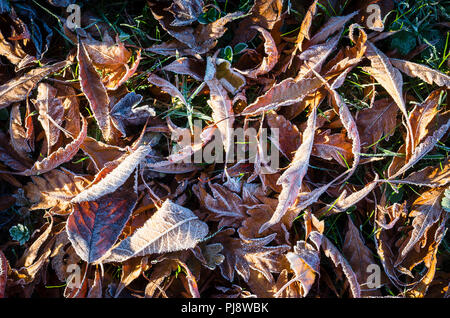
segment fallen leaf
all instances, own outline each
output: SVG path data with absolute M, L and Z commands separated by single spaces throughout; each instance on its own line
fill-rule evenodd
M 77 203 L 73 203 L 72 211 L 66 223 L 66 229 L 69 239 L 80 258 L 89 263 L 101 262 L 103 258 L 107 256 L 108 251 L 113 247 L 123 230 L 137 202 L 137 193 L 127 184 L 125 184 L 114 192 L 114 196 L 104 195 L 98 198 L 94 201 L 86 201 Z
M 188 209 L 178 205 L 167 199 L 163 204 L 151 218 L 146 221 L 142 227 L 136 230 L 133 234 L 122 241 L 118 246 L 114 248 L 103 262 L 122 262 L 132 257 L 139 256 L 143 256 L 156 253 L 160 254 L 192 248 L 208 234 L 208 226 L 203 222 Z
M 226 229 L 220 233 L 215 237 L 224 247 L 222 253 L 225 257 L 224 262 L 219 265 L 223 277 L 232 282 L 235 277 L 234 273 L 239 274 L 247 282 L 249 278 L 251 269 L 255 270 L 261 273 L 270 282 L 274 281 L 271 272 L 279 272 L 280 256 L 290 248 L 286 245 L 272 246 L 265 246 L 275 238 L 275 233 L 265 237 L 256 239 L 246 240 L 230 237 L 234 233 L 234 229 Z
M 371 61 L 371 67 L 363 67 L 363 70 L 372 75 L 391 96 L 404 116 L 408 133 L 414 144 L 414 139 L 412 135 L 412 129 L 405 103 L 404 102 L 402 94 L 403 79 L 399 71 L 393 67 L 387 56 L 378 49 L 369 41 L 366 42 L 367 48 L 365 52 L 366 57 Z
M 18 78 L 13 79 L 6 83 L 0 86 L 0 109 L 4 108 L 12 104 L 12 103 L 21 101 L 25 99 L 36 85 L 40 81 L 47 76 L 70 64 L 66 61 L 62 61 L 51 65 L 47 65 L 42 67 L 33 69 L 25 74 Z
M 267 30 L 258 26 L 254 26 L 253 28 L 259 31 L 263 36 L 265 41 L 264 46 L 265 52 L 267 56 L 263 58 L 263 61 L 257 67 L 250 70 L 240 71 L 240 73 L 248 77 L 256 79 L 258 76 L 263 75 L 271 71 L 278 61 L 279 56 L 275 41 Z
M 39 113 L 38 119 L 42 126 L 45 132 L 47 141 L 47 155 L 50 155 L 52 147 L 57 143 L 61 132 L 59 127 L 54 124 L 61 126 L 64 114 L 64 109 L 61 100 L 56 97 L 57 92 L 55 88 L 48 84 L 44 83 L 39 83 L 37 88 L 38 92 L 37 98 L 33 103 L 38 111 Z
M 271 219 L 260 227 L 259 233 L 263 232 L 267 228 L 279 222 L 289 208 L 293 206 L 297 198 L 301 188 L 304 176 L 306 175 L 313 146 L 314 140 L 314 132 L 315 130 L 317 113 L 316 108 L 313 108 L 308 118 L 307 126 L 303 134 L 302 143 L 296 152 L 293 160 L 289 167 L 280 177 L 276 183 L 282 185 L 282 190 L 278 199 L 279 201 L 278 205 Z
M 8 266 L 8 262 L 5 256 L 1 250 L 0 253 L 0 298 L 4 298 L 5 294 L 7 278 Z
M 376 264 L 372 253 L 365 243 L 360 232 L 351 219 L 349 215 L 348 217 L 347 230 L 344 241 L 343 248 L 343 254 L 354 271 L 361 287 L 361 296 L 370 296 L 381 295 L 379 291 L 371 290 L 367 285 L 370 274 L 369 265 Z
M 431 85 L 434 83 L 439 86 L 445 86 L 450 89 L 450 76 L 436 70 L 430 68 L 426 66 L 408 61 L 396 59 L 390 59 L 391 64 L 398 69 L 407 75 L 411 77 L 418 77 L 425 82 Z
M 311 240 L 315 242 L 321 241 L 321 247 L 327 257 L 331 259 L 334 264 L 337 268 L 340 266 L 349 283 L 351 292 L 353 297 L 357 298 L 361 297 L 361 289 L 359 284 L 355 273 L 351 267 L 348 262 L 344 257 L 328 238 L 317 232 L 313 231 L 310 235 Z

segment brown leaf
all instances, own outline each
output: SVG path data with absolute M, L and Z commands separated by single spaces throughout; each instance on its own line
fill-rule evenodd
M 122 272 L 119 285 L 116 288 L 114 297 L 117 298 L 120 294 L 123 289 L 139 277 L 145 270 L 147 266 L 148 259 L 146 256 L 141 258 L 133 258 L 126 261 L 122 263 Z
M 262 238 L 247 240 L 231 237 L 235 230 L 230 228 L 223 231 L 217 235 L 214 239 L 222 244 L 224 248 L 222 253 L 225 257 L 224 262 L 219 265 L 223 277 L 230 281 L 235 280 L 234 272 L 238 274 L 247 282 L 250 276 L 250 268 L 262 273 L 269 282 L 273 282 L 272 272 L 279 272 L 280 260 L 281 254 L 289 249 L 289 245 L 269 246 L 265 246 L 273 240 L 276 234 L 274 233 L 268 236 Z
M 301 286 L 301 290 L 300 292 L 302 297 L 306 297 L 314 283 L 315 282 L 316 274 L 319 274 L 320 260 L 318 247 L 314 247 L 310 244 L 303 241 L 297 241 L 297 243 L 294 247 L 294 252 L 289 252 L 285 255 L 295 276 L 282 287 L 280 287 L 275 296 L 279 295 L 286 288 L 297 280 Z
M 318 1 L 314 0 L 314 1 L 308 9 L 302 22 L 300 28 L 299 33 L 295 42 L 295 49 L 292 54 L 293 57 L 298 49 L 301 53 L 303 51 L 302 44 L 303 46 L 303 41 L 306 39 L 310 40 L 310 35 L 309 35 L 312 22 L 313 18 L 316 13 L 316 10 Z
M 302 185 L 303 179 L 306 174 L 314 141 L 314 134 L 316 123 L 317 111 L 315 107 L 314 107 L 309 115 L 306 128 L 303 134 L 302 143 L 296 152 L 293 160 L 289 167 L 284 172 L 278 180 L 276 184 L 281 184 L 283 188 L 278 198 L 279 202 L 275 212 L 270 220 L 261 226 L 259 233 L 263 232 L 267 228 L 279 222 L 289 208 L 293 206 L 299 194 Z
M 10 126 L 9 131 L 11 138 L 11 144 L 16 152 L 22 156 L 22 157 L 26 157 L 26 153 L 32 152 L 32 150 L 28 142 L 27 133 L 25 129 L 22 125 L 22 121 L 20 111 L 20 104 L 14 104 L 11 109 L 10 118 Z
M 16 70 L 20 70 L 36 60 L 36 58 L 27 54 L 21 45 L 24 41 L 14 40 L 10 42 L 7 41 L 4 34 L 0 30 L 0 54 L 6 57 L 10 62 L 16 66 Z M 12 26 L 11 28 L 15 34 L 15 30 Z
M 311 77 L 312 69 L 319 73 L 323 64 L 328 57 L 335 49 L 337 45 L 340 38 L 342 32 L 339 32 L 338 34 L 324 43 L 318 44 L 310 47 L 299 55 L 299 59 L 303 61 L 299 71 L 296 77 L 297 82 L 302 78 L 307 77 Z
M 211 184 L 210 182 L 209 186 L 212 192 L 211 196 L 204 188 L 198 184 L 192 187 L 194 192 L 199 199 L 202 206 L 211 212 L 210 218 L 219 222 L 219 228 L 229 226 L 237 227 L 247 216 L 246 211 L 247 209 L 244 200 L 237 194 L 231 191 L 227 188 L 219 184 Z
M 311 155 L 327 160 L 336 160 L 341 166 L 346 167 L 348 162 L 353 158 L 352 149 L 352 143 L 348 142 L 344 133 L 330 134 L 330 130 L 327 130 L 315 135 L 314 139 L 314 143 Z
M 78 151 L 80 146 L 83 142 L 87 135 L 87 123 L 83 116 L 82 121 L 83 123 L 82 128 L 78 136 L 71 142 L 60 148 L 47 157 L 40 161 L 35 162 L 31 168 L 19 173 L 27 176 L 45 173 L 72 159 Z
M 181 74 L 188 75 L 199 81 L 202 81 L 205 75 L 206 64 L 202 61 L 194 58 L 182 57 L 167 65 L 162 68 L 162 70 L 169 71 L 177 74 Z
M 18 264 L 21 266 L 27 267 L 31 266 L 39 255 L 40 249 L 47 240 L 48 239 L 53 227 L 53 219 L 51 218 L 49 223 L 45 223 L 42 227 L 33 234 L 33 236 L 35 239 L 32 244 L 28 247 L 22 257 L 18 260 Z M 40 235 L 36 237 L 39 233 Z
M 396 59 L 390 59 L 391 64 L 401 71 L 407 75 L 411 77 L 418 77 L 430 85 L 435 84 L 439 86 L 445 86 L 450 89 L 450 76 L 449 76 L 434 69 L 424 66 L 425 65 L 415 63 L 408 61 Z
M 366 197 L 370 193 L 374 190 L 378 183 L 379 179 L 376 173 L 374 180 L 366 184 L 361 190 L 353 192 L 353 193 L 347 196 L 347 191 L 343 190 L 339 197 L 331 204 L 329 208 L 325 207 L 316 213 L 320 215 L 330 213 L 337 213 L 345 211 Z
M 68 65 L 69 65 L 69 61 L 63 61 L 51 65 L 47 65 L 39 68 L 33 69 L 25 74 L 18 78 L 13 79 L 6 83 L 0 86 L 0 109 L 4 108 L 15 102 L 18 102 L 24 100 L 35 86 L 40 81 L 45 77 L 55 72 Z
M 47 155 L 50 155 L 52 147 L 56 144 L 60 135 L 60 129 L 53 124 L 55 123 L 61 126 L 63 119 L 64 113 L 64 109 L 62 103 L 60 99 L 56 97 L 57 92 L 55 88 L 48 84 L 44 83 L 39 83 L 37 88 L 38 92 L 37 98 L 33 103 L 38 111 L 39 113 L 38 119 L 42 126 L 45 132 L 47 143 Z
M 97 199 L 115 191 L 127 181 L 140 163 L 144 160 L 145 156 L 149 154 L 152 149 L 148 144 L 144 143 L 137 147 L 134 151 L 129 154 L 125 154 L 114 162 L 111 162 L 106 166 L 97 174 L 93 183 L 88 187 L 74 197 L 71 201 L 73 203 L 78 203 L 86 201 L 95 201 Z
M 207 68 L 205 77 L 205 81 L 210 90 L 210 99 L 207 101 L 213 112 L 212 116 L 217 127 L 221 134 L 222 141 L 225 151 L 225 162 L 230 162 L 229 155 L 231 151 L 231 147 L 233 146 L 232 133 L 234 118 L 233 110 L 231 101 L 227 93 L 222 85 L 216 77 L 216 68 L 214 58 L 208 57 L 207 64 Z
M 269 32 L 263 28 L 255 26 L 251 28 L 258 30 L 263 36 L 265 41 L 264 46 L 265 52 L 267 56 L 263 58 L 263 61 L 255 68 L 249 70 L 241 71 L 239 72 L 248 77 L 256 79 L 258 76 L 263 75 L 271 71 L 277 62 L 279 57 L 277 48 L 274 40 Z
M 154 74 L 152 74 L 148 77 L 148 81 L 152 84 L 161 87 L 162 89 L 173 97 L 179 98 L 181 102 L 185 105 L 189 105 L 188 104 L 183 95 L 175 86 L 168 81 Z
M 102 288 L 102 279 L 101 275 L 102 275 L 98 266 L 95 269 L 94 280 L 88 291 L 87 298 L 102 298 L 102 293 L 103 295 Z
M 52 215 L 68 215 L 71 209 L 70 198 L 83 190 L 88 184 L 88 180 L 77 176 L 69 170 L 63 169 L 62 170 L 54 169 L 40 176 L 31 176 L 32 181 L 25 185 L 24 188 L 26 196 L 32 204 L 30 210 L 47 209 L 51 209 L 47 212 Z
M 122 232 L 137 202 L 137 193 L 127 183 L 115 191 L 114 196 L 106 195 L 99 198 L 95 201 L 87 201 L 73 204 L 72 212 L 67 220 L 66 229 L 69 239 L 80 258 L 89 263 L 99 262 L 114 245 Z M 133 183 L 134 176 L 129 180 Z
M 268 112 L 266 116 L 267 123 L 271 129 L 278 129 L 280 133 L 279 136 L 279 143 L 276 145 L 283 155 L 290 160 L 292 160 L 296 151 L 299 147 L 301 143 L 301 134 L 298 129 L 296 125 L 292 124 L 292 122 L 286 119 L 284 116 L 276 114 L 275 112 Z
M 106 144 L 93 138 L 88 136 L 80 147 L 84 153 L 88 155 L 99 172 L 109 162 L 117 160 L 120 157 L 126 154 L 126 150 L 122 148 L 115 146 Z
M 246 43 L 253 39 L 256 35 L 258 33 L 249 27 L 254 26 L 259 26 L 269 31 L 273 29 L 276 23 L 280 20 L 282 13 L 283 4 L 283 0 L 255 0 L 253 5 L 249 12 L 249 16 L 245 17 L 239 24 L 238 29 L 234 32 L 235 36 L 233 40 L 233 44 L 238 44 L 236 43 L 242 42 Z
M 411 112 L 409 117 L 411 124 L 413 134 L 414 138 L 414 143 L 410 145 L 411 141 L 407 138 L 407 150 L 412 151 L 417 147 L 419 143 L 423 141 L 426 136 L 430 134 L 430 130 L 432 130 L 431 125 L 435 119 L 438 112 L 439 102 L 442 90 L 436 90 L 431 93 L 423 103 L 415 106 Z M 408 160 L 410 155 L 408 152 L 406 155 L 406 160 Z
M 406 244 L 400 248 L 400 255 L 396 262 L 397 266 L 420 240 L 420 245 L 423 246 L 427 243 L 423 239 L 430 227 L 440 219 L 442 213 L 445 213 L 441 206 L 441 199 L 445 189 L 442 187 L 429 190 L 425 192 L 413 203 L 409 217 L 414 217 L 412 224 L 413 229 Z
M 80 39 L 78 46 L 78 52 L 77 56 L 79 64 L 79 79 L 82 90 L 88 100 L 95 119 L 102 133 L 103 138 L 108 142 L 114 140 L 114 128 L 111 121 L 110 114 L 110 101 L 106 89 L 101 80 L 99 75 L 95 69 L 87 52 L 84 42 Z
M 168 10 L 174 15 L 175 19 L 170 25 L 177 26 L 181 26 L 188 25 L 192 23 L 197 20 L 197 18 L 201 15 L 203 11 L 202 11 L 204 4 L 203 0 L 185 1 L 187 0 L 174 0 L 172 4 Z
M 347 178 L 349 178 L 356 169 L 359 163 L 361 150 L 360 137 L 357 128 L 357 126 L 350 111 L 345 103 L 335 89 L 327 87 L 331 95 L 331 99 L 333 104 L 339 111 L 339 116 L 342 123 L 347 132 L 348 137 L 352 140 L 352 145 L 353 161 L 351 169 L 349 170 Z
M 298 81 L 292 78 L 288 78 L 272 86 L 264 95 L 260 96 L 251 104 L 244 109 L 241 114 L 246 115 L 257 115 L 269 110 L 284 106 L 290 105 L 299 102 L 322 86 L 322 81 L 315 77 L 311 78 L 305 78 Z
M 413 255 L 413 259 L 418 259 L 418 261 L 414 261 L 410 267 L 414 266 L 419 263 L 423 262 L 427 270 L 414 285 L 413 287 L 406 292 L 406 297 L 424 297 L 427 293 L 430 286 L 433 281 L 436 281 L 435 276 L 437 268 L 438 257 L 438 250 L 440 244 L 444 238 L 447 229 L 445 224 L 449 216 L 445 215 L 441 220 L 441 224 L 436 228 L 436 226 L 432 226 L 437 229 L 430 231 L 429 235 L 431 239 L 428 239 L 425 248 L 426 255 L 424 256 L 420 252 L 417 258 L 417 255 Z
M 64 128 L 73 134 L 79 134 L 81 128 L 80 123 L 80 115 L 78 98 L 76 96 L 75 90 L 71 86 L 63 85 L 58 85 L 54 87 L 56 87 L 58 91 L 58 97 L 62 102 L 63 107 L 65 112 L 64 115 Z
M 9 138 L 0 130 L 0 161 L 3 162 L 7 166 L 13 169 L 18 171 L 22 171 L 28 169 L 32 165 L 32 161 L 28 159 L 23 157 L 13 149 L 9 143 Z
M 421 170 L 413 172 L 407 177 L 403 179 L 399 180 L 389 180 L 390 183 L 411 184 L 421 186 L 427 186 L 433 188 L 438 187 L 442 187 L 446 185 L 450 182 L 450 162 L 448 157 L 445 162 L 440 165 L 434 166 L 430 166 L 426 167 Z
M 131 67 L 127 64 L 133 54 L 126 48 L 117 35 L 115 42 L 106 31 L 102 37 L 102 41 L 98 41 L 89 36 L 82 41 L 90 58 L 94 66 L 98 68 L 102 73 L 102 82 L 107 89 L 116 90 L 118 87 L 132 76 L 138 67 L 140 60 L 140 52 L 139 50 L 134 63 Z
M 402 92 L 403 80 L 401 74 L 397 69 L 393 67 L 387 56 L 376 48 L 370 41 L 366 42 L 367 48 L 365 54 L 367 58 L 371 61 L 371 67 L 362 67 L 367 72 L 371 74 L 392 97 L 404 116 L 408 133 L 414 144 L 414 138 L 412 134 L 412 129 L 405 103 L 403 99 Z
M 381 205 L 377 205 L 376 217 L 377 231 L 375 237 L 375 241 L 377 252 L 386 274 L 390 280 L 396 286 L 404 288 L 407 285 L 400 280 L 399 274 L 394 265 L 398 252 L 397 242 L 402 234 L 401 228 L 406 220 L 406 202 L 401 205 L 396 203 L 386 208 Z
M 343 245 L 343 254 L 346 258 L 354 271 L 361 287 L 361 296 L 376 295 L 380 295 L 380 293 L 375 291 L 370 291 L 366 285 L 367 284 L 370 271 L 367 271 L 369 266 L 373 264 L 376 264 L 374 259 L 372 253 L 365 243 L 360 232 L 349 216 L 348 218 L 347 229 Z
M 1 250 L 0 251 L 0 298 L 4 298 L 5 294 L 7 278 L 8 270 L 8 262 L 5 256 Z
M 375 101 L 371 108 L 364 109 L 358 113 L 357 118 L 358 131 L 361 138 L 361 145 L 367 147 L 376 144 L 383 136 L 386 141 L 394 134 L 397 123 L 397 118 L 398 108 L 391 99 L 386 98 Z
M 165 42 L 163 45 L 155 45 L 148 49 L 148 51 L 157 52 L 161 54 L 173 55 L 177 51 L 183 55 L 193 55 L 206 53 L 216 45 L 218 40 L 227 30 L 225 25 L 229 22 L 240 17 L 243 13 L 237 12 L 230 13 L 222 17 L 211 23 L 205 24 L 198 24 L 195 28 L 190 26 L 176 26 L 170 25 L 175 18 L 157 4 L 150 7 L 154 17 L 167 32 L 178 41 L 173 43 L 173 45 L 167 46 Z M 165 48 L 162 52 L 161 48 Z
M 359 12 L 354 12 L 344 16 L 334 16 L 329 19 L 315 34 L 308 42 L 308 46 L 315 45 L 324 42 L 327 38 L 343 28 L 347 22 L 355 16 Z
M 72 159 L 77 153 L 87 134 L 87 123 L 83 116 L 82 118 L 83 124 L 80 133 L 71 143 L 69 143 L 64 147 L 62 147 L 55 151 L 49 156 L 40 161 L 35 162 L 31 168 L 19 173 L 28 176 L 45 173 Z
M 351 292 L 354 298 L 361 298 L 361 292 L 360 285 L 358 282 L 357 277 L 355 273 L 351 267 L 348 262 L 344 257 L 328 238 L 317 232 L 313 231 L 310 235 L 311 240 L 315 242 L 321 242 L 321 247 L 327 257 L 331 259 L 334 264 L 337 268 L 340 266 L 349 283 Z
M 390 175 L 389 179 L 394 179 L 408 170 L 417 162 L 430 151 L 431 151 L 439 140 L 444 137 L 447 131 L 450 127 L 450 123 L 449 112 L 442 118 L 443 123 L 436 129 L 433 129 L 425 139 L 413 150 L 409 160 L 395 170 L 390 167 L 388 173 Z M 395 167 L 394 164 L 396 163 L 394 159 L 391 165 Z M 404 150 L 404 145 L 399 149 Z
M 251 239 L 263 237 L 275 232 L 277 236 L 275 240 L 280 243 L 288 243 L 290 235 L 288 229 L 291 228 L 293 220 L 298 215 L 298 211 L 294 209 L 288 211 L 282 219 L 281 222 L 260 233 L 258 233 L 261 226 L 271 218 L 276 207 L 276 201 L 275 204 L 271 205 L 267 204 L 261 204 L 255 205 L 247 210 L 248 217 L 243 220 L 242 224 L 238 230 L 239 236 L 246 239 Z

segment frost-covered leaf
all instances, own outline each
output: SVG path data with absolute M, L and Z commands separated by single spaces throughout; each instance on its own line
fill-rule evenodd
M 265 41 L 264 44 L 265 54 L 268 55 L 264 57 L 262 62 L 258 66 L 253 69 L 249 70 L 241 71 L 240 72 L 248 77 L 257 79 L 256 78 L 259 76 L 270 72 L 277 62 L 279 57 L 277 48 L 274 40 L 268 31 L 261 27 L 255 26 L 253 28 L 259 31 L 263 36 Z
M 397 118 L 398 108 L 393 100 L 386 98 L 375 101 L 371 108 L 364 109 L 358 113 L 356 121 L 358 126 L 358 130 L 361 138 L 361 144 L 364 148 L 373 145 L 385 136 L 385 140 L 389 140 L 389 138 L 395 131 L 397 123 Z
M 112 141 L 114 138 L 114 133 L 110 115 L 110 100 L 105 87 L 99 75 L 93 66 L 92 61 L 87 52 L 86 47 L 83 41 L 79 41 L 77 58 L 79 63 L 79 77 L 81 89 L 86 96 L 96 121 L 101 130 L 103 138 L 107 141 Z
M 324 42 L 327 38 L 343 28 L 346 23 L 359 12 L 354 12 L 344 16 L 334 16 L 329 19 L 316 33 L 307 44 L 312 45 L 318 44 Z
M 124 184 L 136 168 L 152 150 L 151 146 L 145 142 L 140 145 L 130 154 L 125 154 L 120 158 L 106 166 L 98 173 L 96 180 L 99 180 L 75 196 L 71 201 L 73 203 L 78 203 L 86 201 L 93 201 L 110 193 L 115 191 L 123 184 Z
M 45 209 L 50 209 L 47 213 L 61 215 L 68 215 L 71 209 L 71 205 L 68 199 L 80 192 L 88 185 L 88 181 L 84 178 L 76 176 L 73 172 L 65 169 L 54 169 L 40 176 L 31 176 L 32 182 L 30 182 L 24 186 L 25 194 L 31 204 L 30 210 Z
M 278 205 L 271 219 L 260 227 L 259 233 L 263 232 L 267 228 L 279 222 L 288 209 L 292 207 L 298 196 L 302 185 L 303 179 L 306 174 L 308 168 L 310 156 L 312 151 L 314 140 L 314 134 L 316 123 L 317 111 L 315 107 L 314 107 L 309 115 L 306 128 L 303 134 L 302 143 L 296 152 L 293 160 L 289 167 L 280 177 L 276 183 L 282 185 L 282 190 L 278 199 L 279 201 Z
M 205 61 L 193 58 L 182 57 L 163 67 L 162 70 L 168 71 L 172 72 L 176 74 L 181 74 L 188 75 L 199 81 L 202 81 L 205 75 L 205 70 L 206 66 Z
M 112 121 L 116 128 L 121 132 L 123 136 L 126 136 L 126 125 L 142 125 L 147 121 L 148 117 L 156 115 L 155 110 L 147 105 L 138 106 L 143 99 L 142 95 L 137 94 L 133 92 L 130 92 L 122 98 L 112 107 L 111 112 Z
M 375 291 L 368 291 L 369 287 L 366 286 L 371 272 L 368 270 L 370 265 L 376 264 L 371 251 L 365 243 L 360 232 L 351 219 L 349 215 L 348 218 L 347 229 L 343 245 L 343 254 L 354 271 L 361 288 L 361 296 L 370 295 L 380 295 L 380 293 Z
M 294 247 L 294 252 L 289 252 L 285 255 L 295 276 L 282 287 L 278 290 L 276 295 L 282 292 L 291 284 L 297 280 L 301 285 L 301 296 L 306 297 L 314 283 L 317 275 L 320 269 L 320 263 L 319 250 L 310 244 L 303 241 L 297 241 L 297 243 Z
M 249 280 L 251 268 L 261 273 L 270 282 L 274 281 L 271 272 L 280 272 L 280 256 L 290 248 L 286 245 L 272 246 L 265 246 L 273 240 L 276 234 L 274 233 L 266 237 L 248 240 L 244 239 L 230 237 L 234 233 L 234 229 L 227 229 L 217 235 L 215 239 L 222 244 L 224 248 L 222 253 L 225 257 L 224 262 L 219 265 L 223 277 L 232 282 L 235 278 L 235 272 L 241 276 L 245 281 Z
M 189 105 L 188 104 L 183 95 L 175 86 L 168 81 L 154 74 L 152 74 L 147 78 L 150 83 L 159 87 L 173 97 L 179 98 L 181 102 L 185 105 Z
M 38 119 L 40 122 L 45 132 L 47 141 L 47 147 L 48 155 L 50 154 L 52 147 L 57 142 L 61 132 L 59 128 L 53 123 L 55 123 L 61 126 L 63 119 L 64 114 L 64 110 L 63 105 L 60 99 L 56 97 L 57 92 L 55 88 L 48 84 L 44 83 L 39 83 L 37 88 L 38 94 L 34 104 L 37 109 L 39 113 Z
M 83 116 L 82 118 L 82 128 L 78 136 L 71 142 L 53 152 L 47 157 L 40 161 L 35 162 L 31 168 L 20 173 L 27 176 L 41 174 L 49 171 L 70 160 L 75 156 L 87 135 L 87 123 Z
M 422 240 L 421 246 L 424 246 L 426 242 L 422 241 L 429 228 L 440 219 L 443 210 L 441 206 L 441 199 L 445 189 L 441 187 L 429 190 L 423 193 L 413 204 L 409 216 L 414 218 L 412 223 L 413 229 L 406 245 L 401 248 L 399 258 L 396 263 L 398 264 L 417 243 Z
M 375 78 L 392 97 L 404 116 L 408 133 L 413 140 L 411 124 L 410 123 L 408 114 L 403 97 L 403 81 L 401 73 L 397 69 L 393 67 L 388 57 L 377 48 L 368 40 L 365 56 L 371 61 L 371 67 L 363 67 L 363 69 Z
M 269 110 L 278 108 L 278 107 L 290 105 L 302 101 L 307 96 L 313 93 L 323 85 L 322 81 L 315 77 L 311 78 L 308 78 L 297 81 L 292 78 L 288 78 L 274 85 L 263 95 L 258 97 L 255 102 L 247 106 L 242 113 L 244 115 L 257 115 Z
M 11 80 L 4 84 L 0 86 L 0 109 L 6 107 L 15 102 L 18 102 L 24 100 L 35 86 L 40 81 L 47 76 L 70 64 L 66 61 L 62 61 L 51 65 L 47 65 L 42 67 L 33 69 L 20 77 Z
M 435 84 L 439 86 L 445 86 L 450 89 L 450 76 L 436 70 L 423 65 L 415 63 L 408 61 L 396 59 L 390 59 L 391 64 L 401 71 L 407 75 L 411 77 L 418 77 L 430 85 Z
M 121 242 L 118 246 L 114 248 L 104 262 L 122 262 L 132 257 L 158 253 L 158 254 L 165 253 L 193 248 L 208 234 L 208 226 L 203 222 L 190 210 L 174 203 L 167 199 L 160 208 L 145 222 L 143 226 Z
M 346 137 L 344 133 L 330 134 L 330 130 L 327 130 L 315 135 L 314 144 L 311 155 L 327 160 L 335 160 L 344 167 L 347 167 L 346 163 L 350 162 L 353 157 L 352 148 L 352 143 L 346 140 Z
M 320 241 L 321 243 L 321 247 L 327 257 L 331 259 L 337 269 L 340 267 L 347 279 L 350 286 L 351 293 L 354 298 L 358 298 L 361 297 L 361 289 L 356 275 L 352 268 L 348 262 L 341 253 L 328 238 L 316 231 L 312 231 L 310 235 L 311 240 L 315 242 Z
M 235 33 L 234 43 L 241 43 L 239 42 L 247 43 L 254 38 L 257 34 L 256 30 L 249 28 L 256 25 L 266 29 L 270 31 L 274 28 L 275 24 L 279 21 L 282 15 L 283 4 L 283 0 L 255 0 L 248 14 L 239 24 L 237 29 Z
M 213 112 L 212 116 L 221 135 L 222 142 L 225 150 L 225 162 L 229 162 L 229 155 L 233 144 L 232 135 L 232 131 L 234 119 L 232 104 L 227 92 L 216 77 L 216 68 L 214 58 L 208 57 L 207 64 L 207 68 L 205 77 L 205 81 L 210 90 L 210 99 L 207 101 Z

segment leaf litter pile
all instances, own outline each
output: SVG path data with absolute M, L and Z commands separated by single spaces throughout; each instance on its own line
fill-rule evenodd
M 368 1 L 287 1 L 279 0 L 223 1 L 184 0 L 87 4 L 80 1 L 81 27 L 68 27 L 66 6 L 75 1 L 0 1 L 0 297 L 393 297 L 450 297 L 450 243 L 446 234 L 450 205 L 448 144 L 449 114 L 449 2 L 413 2 L 373 1 L 380 14 L 372 17 Z M 247 151 L 251 141 L 233 139 L 233 130 L 240 128 L 279 129 L 279 140 L 271 140 L 280 154 L 279 167 L 271 168 L 262 154 L 267 148 L 260 133 L 255 138 L 258 148 L 255 160 L 233 160 L 238 146 Z M 219 131 L 227 163 L 186 161 L 216 141 L 213 132 Z M 200 129 L 202 139 L 194 139 L 194 130 Z

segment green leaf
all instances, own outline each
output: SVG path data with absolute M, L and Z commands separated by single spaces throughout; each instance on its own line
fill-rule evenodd
M 450 213 L 450 189 L 446 189 L 444 193 L 444 196 L 441 202 L 441 205 L 442 207 L 445 211 Z
M 221 50 L 219 57 L 223 58 L 223 59 L 227 60 L 231 63 L 233 59 L 233 49 L 230 47 L 232 46 L 228 46 Z
M 11 236 L 13 240 L 17 241 L 22 245 L 27 242 L 30 238 L 30 232 L 28 228 L 25 225 L 21 224 L 17 224 L 17 225 L 11 227 L 9 231 L 10 235 Z
M 391 44 L 392 48 L 394 48 L 398 50 L 400 54 L 404 55 L 408 54 L 411 50 L 415 48 L 417 44 L 416 41 L 416 37 L 412 33 L 405 31 L 401 31 L 392 36 Z
M 248 46 L 246 43 L 239 43 L 235 45 L 234 50 L 234 54 L 236 55 L 240 53 L 245 50 Z

